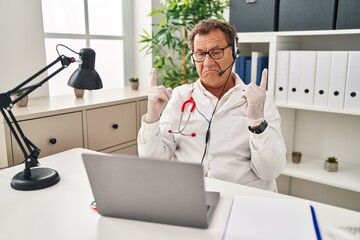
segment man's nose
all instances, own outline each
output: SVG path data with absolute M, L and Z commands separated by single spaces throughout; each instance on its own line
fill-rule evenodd
M 214 61 L 211 57 L 209 53 L 208 53 L 205 55 L 204 64 L 212 64 Z

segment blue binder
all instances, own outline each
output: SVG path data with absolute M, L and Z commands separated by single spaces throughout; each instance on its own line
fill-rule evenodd
M 257 62 L 257 72 L 256 79 L 256 83 L 259 87 L 261 80 L 262 72 L 264 68 L 268 68 L 268 61 L 270 59 L 266 56 L 262 57 L 258 57 Z
M 243 82 L 247 85 L 251 82 L 251 57 L 249 57 L 245 59 L 245 70 Z
M 251 57 L 247 56 L 239 56 L 236 61 L 235 70 L 235 71 L 243 81 L 245 81 L 246 71 L 246 61 L 247 59 L 251 59 Z

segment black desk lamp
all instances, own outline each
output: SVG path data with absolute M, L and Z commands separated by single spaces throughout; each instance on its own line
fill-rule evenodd
M 14 137 L 24 155 L 25 169 L 14 176 L 11 182 L 12 189 L 21 190 L 34 190 L 46 188 L 56 184 L 60 181 L 60 177 L 57 171 L 49 168 L 39 168 L 38 156 L 39 156 L 41 150 L 26 137 L 11 110 L 14 105 L 26 96 L 38 88 L 69 65 L 75 61 L 75 58 L 70 58 L 58 53 L 59 57 L 54 61 L 17 86 L 13 89 L 5 93 L 0 94 L 0 110 Z M 75 88 L 92 90 L 93 89 L 101 89 L 102 85 L 101 78 L 95 70 L 95 51 L 90 48 L 84 48 L 78 53 L 63 45 L 60 44 L 56 47 L 62 46 L 79 55 L 80 57 L 80 61 L 79 68 L 71 75 L 68 85 Z M 43 80 L 35 84 L 29 86 L 25 86 L 30 82 L 55 64 L 60 61 L 62 66 Z M 20 92 L 23 92 L 23 94 L 12 100 L 10 96 L 15 95 Z M 10 119 L 12 120 L 13 124 L 11 123 Z

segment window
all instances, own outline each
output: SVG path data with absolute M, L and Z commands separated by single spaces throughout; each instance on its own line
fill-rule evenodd
M 47 65 L 57 58 L 56 44 L 64 44 L 78 53 L 82 48 L 89 47 L 95 50 L 96 56 L 95 68 L 101 77 L 103 82 L 104 89 L 120 87 L 125 85 L 124 79 L 126 75 L 131 75 L 131 61 L 124 61 L 124 55 L 129 56 L 128 51 L 132 49 L 131 28 L 131 1 L 123 0 L 53 0 L 42 0 L 43 19 Z M 68 79 L 78 66 L 78 64 L 71 64 L 68 69 L 61 72 L 49 81 L 49 96 L 69 94 L 73 93 L 73 89 L 67 85 Z M 59 53 L 68 56 L 73 56 L 75 55 L 65 48 L 59 47 Z

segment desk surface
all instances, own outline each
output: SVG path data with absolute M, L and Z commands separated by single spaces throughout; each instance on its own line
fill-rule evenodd
M 221 239 L 225 228 L 233 197 L 237 195 L 280 197 L 290 197 L 285 195 L 269 192 L 213 179 L 206 178 L 206 189 L 212 191 L 218 191 L 222 193 L 210 226 L 207 230 L 136 221 L 103 217 L 90 210 L 90 203 L 94 200 L 81 158 L 81 153 L 93 151 L 78 148 L 44 158 L 40 160 L 43 166 L 58 170 L 62 180 L 56 185 L 46 189 L 26 192 L 13 190 L 10 186 L 10 182 L 13 176 L 23 169 L 22 165 L 0 171 L 0 233 L 1 239 L 29 239 L 46 240 L 50 239 L 55 240 L 74 239 L 78 240 L 107 239 L 154 239 L 159 240 L 164 239 L 208 239 Z M 343 226 L 360 226 L 360 213 L 319 203 L 311 202 L 316 210 L 320 227 L 332 226 L 336 227 Z

